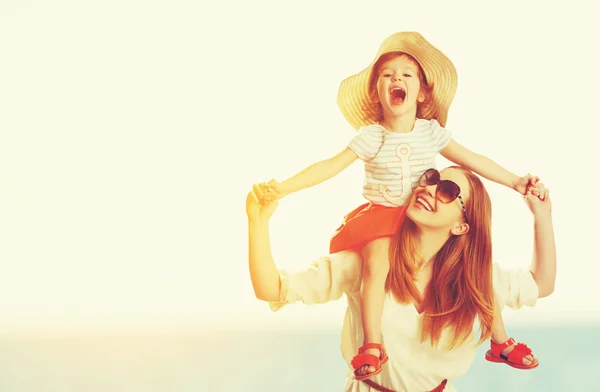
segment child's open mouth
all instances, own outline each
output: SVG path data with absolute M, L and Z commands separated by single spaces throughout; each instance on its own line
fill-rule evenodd
M 406 95 L 406 91 L 400 87 L 395 87 L 390 90 L 390 95 L 391 103 L 394 105 L 399 105 L 403 103 L 405 99 Z

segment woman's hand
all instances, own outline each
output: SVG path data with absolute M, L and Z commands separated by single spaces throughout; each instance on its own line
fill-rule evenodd
M 264 200 L 264 204 L 259 201 L 260 200 L 258 194 L 261 193 L 270 192 L 267 190 L 268 186 L 264 183 L 260 183 L 253 186 L 253 190 L 248 193 L 246 201 L 246 212 L 249 220 L 256 221 L 268 221 L 278 206 L 278 200 L 275 198 Z
M 264 204 L 268 204 L 277 199 L 278 199 L 277 191 L 271 184 L 272 180 L 268 184 L 263 182 L 253 185 L 253 191 L 259 203 Z
M 527 205 L 534 216 L 537 217 L 545 215 L 550 215 L 552 208 L 551 202 L 549 196 L 549 190 L 545 188 L 543 184 L 538 182 L 535 186 L 536 187 L 529 190 L 524 198 Z

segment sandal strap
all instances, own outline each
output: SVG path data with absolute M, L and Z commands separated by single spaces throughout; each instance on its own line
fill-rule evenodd
M 358 369 L 362 366 L 367 365 L 372 366 L 376 368 L 380 368 L 380 359 L 376 356 L 372 354 L 368 354 L 360 353 L 353 357 L 351 364 L 354 369 Z
M 509 361 L 520 365 L 523 364 L 523 360 L 524 356 L 532 354 L 532 350 L 526 345 L 522 343 L 517 343 L 519 344 L 516 344 L 513 350 L 509 353 L 508 358 Z
M 369 349 L 375 349 L 379 350 L 380 354 L 379 359 L 383 359 L 386 355 L 386 351 L 382 344 L 374 343 L 367 343 L 360 347 L 358 351 L 360 355 L 361 354 L 365 351 Z
M 499 357 L 502 351 L 512 345 L 516 344 L 515 340 L 512 337 L 503 343 L 498 344 L 491 341 L 491 346 L 492 354 L 497 357 Z

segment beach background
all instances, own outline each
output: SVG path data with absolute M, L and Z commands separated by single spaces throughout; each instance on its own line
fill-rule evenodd
M 261 391 L 340 390 L 347 370 L 339 352 L 339 335 L 345 307 L 344 300 L 320 306 L 290 306 L 274 314 L 254 297 L 247 269 L 247 232 L 244 208 L 245 196 L 254 182 L 286 178 L 310 164 L 340 152 L 355 133 L 336 106 L 338 83 L 368 66 L 384 38 L 397 31 L 418 31 L 448 56 L 458 69 L 459 87 L 446 124 L 458 142 L 497 161 L 513 172 L 538 174 L 551 191 L 559 264 L 556 291 L 532 308 L 504 312 L 510 335 L 529 344 L 540 359 L 539 369 L 525 373 L 485 362 L 482 349 L 467 376 L 455 382 L 460 391 L 547 391 L 600 390 L 597 379 L 600 320 L 600 297 L 596 292 L 600 271 L 597 238 L 599 182 L 594 179 L 598 160 L 596 143 L 600 60 L 595 49 L 600 32 L 594 5 L 586 1 L 332 1 L 328 2 L 140 0 L 73 1 L 0 1 L 0 315 L 0 392 L 91 391 Z M 300 269 L 327 251 L 329 237 L 345 213 L 361 204 L 362 166 L 357 162 L 331 181 L 285 198 L 271 222 L 273 252 L 280 268 Z M 515 191 L 485 181 L 493 202 L 494 259 L 506 268 L 529 266 L 533 239 L 531 214 Z M 440 157 L 439 167 L 450 164 Z
M 339 352 L 339 331 L 332 329 L 299 331 L 295 330 L 261 331 L 244 329 L 235 331 L 214 331 L 202 333 L 141 334 L 65 335 L 26 337 L 4 336 L 0 337 L 0 390 L 20 392 L 80 392 L 183 392 L 212 391 L 217 392 L 250 391 L 273 392 L 342 391 L 348 369 Z M 598 348 L 600 344 L 599 324 L 592 325 L 529 327 L 514 327 L 509 330 L 517 337 L 526 341 L 533 347 L 541 365 L 532 371 L 519 371 L 504 365 L 493 364 L 484 360 L 485 346 L 479 346 L 478 354 L 467 374 L 453 382 L 460 392 L 540 391 L 549 392 L 600 390 Z

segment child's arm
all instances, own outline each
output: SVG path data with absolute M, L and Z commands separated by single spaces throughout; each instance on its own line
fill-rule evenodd
M 526 194 L 528 185 L 535 185 L 538 179 L 528 174 L 528 175 L 521 177 L 507 170 L 490 159 L 480 154 L 473 152 L 458 143 L 452 138 L 445 148 L 440 152 L 443 157 L 459 165 L 467 168 L 487 179 L 506 186 L 515 190 L 522 194 Z
M 352 163 L 358 158 L 357 154 L 349 148 L 345 148 L 342 152 L 328 159 L 316 163 L 310 166 L 288 179 L 279 183 L 274 181 L 269 183 L 277 192 L 281 196 L 314 186 L 323 182 L 333 177 L 338 174 Z

